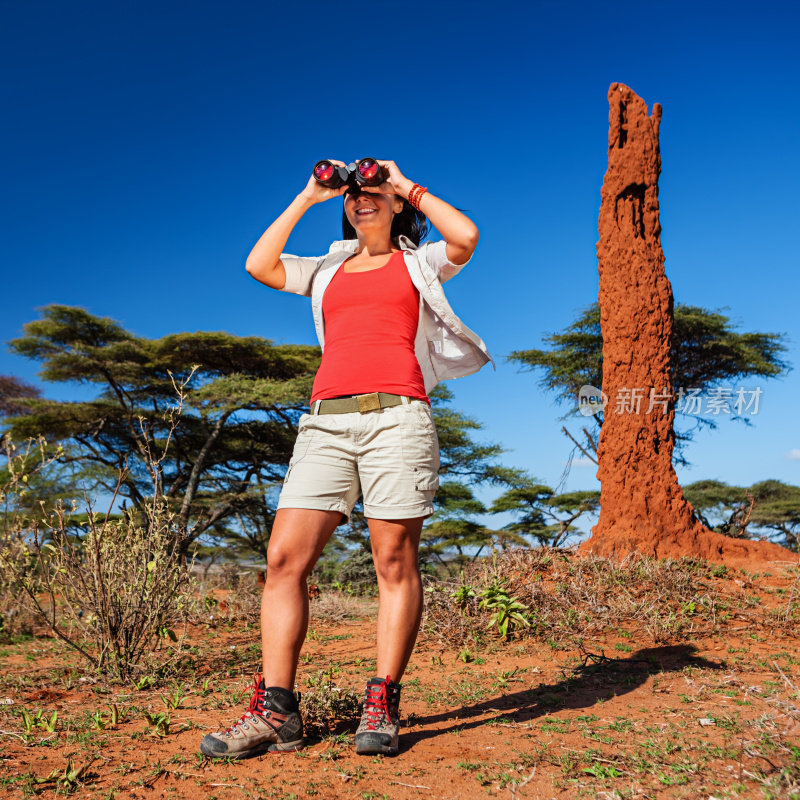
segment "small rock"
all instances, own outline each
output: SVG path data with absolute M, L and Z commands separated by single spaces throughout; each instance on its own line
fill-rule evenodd
M 715 726 L 716 724 L 715 720 L 710 718 L 701 718 L 698 720 L 700 725 L 704 727 L 709 726 Z

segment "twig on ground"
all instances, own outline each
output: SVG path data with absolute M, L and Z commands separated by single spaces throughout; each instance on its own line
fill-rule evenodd
M 800 697 L 800 695 L 795 687 L 789 679 L 781 669 L 779 665 L 772 659 L 772 663 L 787 684 L 792 690 L 796 696 Z
M 516 800 L 517 795 L 517 791 L 523 788 L 532 780 L 536 773 L 537 767 L 539 765 L 534 765 L 533 769 L 529 776 L 526 779 L 519 783 L 514 782 L 510 785 L 510 789 L 512 800 Z
M 0 730 L 0 734 L 14 736 L 27 743 L 27 741 L 23 735 L 15 733 L 16 732 L 6 731 Z
M 397 781 L 390 781 L 391 784 L 397 785 L 409 788 L 424 789 L 430 790 L 430 787 L 423 785 L 409 784 Z

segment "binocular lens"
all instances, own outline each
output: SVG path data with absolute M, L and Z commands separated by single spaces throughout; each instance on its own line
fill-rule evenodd
M 321 161 L 314 168 L 314 177 L 319 181 L 326 181 L 331 179 L 334 173 L 334 165 L 327 161 Z
M 369 186 L 377 186 L 384 182 L 386 177 L 379 163 L 374 158 L 365 158 L 346 166 L 335 164 L 329 160 L 321 160 L 314 165 L 312 172 L 314 179 L 328 188 L 337 189 L 347 183 L 352 191 L 362 185 Z
M 377 177 L 380 170 L 380 167 L 377 162 L 372 159 L 364 159 L 359 162 L 357 169 L 360 176 L 367 181 L 372 181 Z

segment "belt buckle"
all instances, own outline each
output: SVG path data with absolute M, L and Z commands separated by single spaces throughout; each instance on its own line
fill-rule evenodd
M 365 413 L 371 411 L 376 410 L 381 408 L 378 391 L 373 393 L 365 394 L 356 396 L 359 413 Z

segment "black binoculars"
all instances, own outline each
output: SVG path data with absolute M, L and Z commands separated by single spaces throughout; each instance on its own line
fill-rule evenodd
M 374 158 L 364 158 L 345 166 L 339 166 L 328 160 L 323 160 L 316 163 L 312 171 L 313 176 L 317 182 L 326 187 L 335 189 L 347 184 L 351 188 L 347 191 L 357 190 L 361 186 L 378 186 L 386 180 L 384 170 Z

